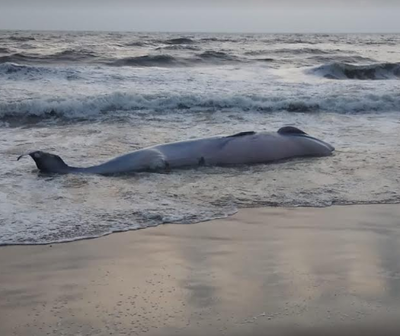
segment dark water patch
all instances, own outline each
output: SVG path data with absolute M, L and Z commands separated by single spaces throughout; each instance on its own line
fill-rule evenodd
M 165 40 L 164 43 L 167 44 L 177 45 L 184 44 L 192 44 L 196 42 L 190 38 L 186 38 L 182 37 L 183 38 L 176 38 Z
M 252 50 L 244 52 L 244 55 L 253 56 L 268 55 L 272 54 L 279 55 L 291 55 L 289 56 L 296 55 L 336 55 L 339 53 L 345 52 L 344 51 L 337 49 L 328 50 L 315 48 L 299 48 L 301 49 L 296 48 L 290 49 L 292 48 L 285 48 L 281 49 L 270 49 Z
M 215 37 L 210 37 L 208 38 L 201 38 L 200 41 L 211 42 L 221 41 L 221 40 Z
M 371 62 L 376 62 L 375 60 L 364 56 L 356 55 L 314 55 L 316 56 L 311 56 L 307 58 L 307 59 L 320 63 L 350 63 L 357 63 L 368 62 L 373 63 Z
M 200 48 L 194 45 L 166 45 L 168 46 L 158 47 L 154 49 L 157 50 L 168 50 L 179 51 L 186 50 L 195 51 L 199 51 L 200 49 Z
M 315 48 L 293 48 L 295 49 L 288 48 L 284 48 L 282 49 L 278 49 L 272 50 L 269 52 L 276 54 L 289 54 L 293 55 L 312 54 L 335 54 L 341 51 L 339 50 L 326 50 Z
M 169 55 L 163 54 L 159 55 L 147 55 L 134 57 L 130 57 L 119 59 L 108 64 L 115 66 L 127 66 L 148 67 L 157 67 L 155 66 L 164 67 L 169 67 L 173 66 L 184 65 L 184 61 Z
M 256 60 L 254 61 L 265 62 L 273 62 L 276 60 L 272 58 L 257 58 L 253 60 Z
M 0 53 L 7 54 L 11 53 L 11 50 L 7 48 L 1 47 L 0 48 Z
M 67 49 L 49 56 L 44 56 L 45 59 L 50 60 L 55 59 L 53 60 L 70 61 L 76 61 L 89 60 L 98 58 L 98 55 L 94 52 L 89 50 L 83 49 Z
M 235 56 L 224 52 L 218 51 L 208 50 L 210 51 L 206 51 L 200 54 L 198 54 L 198 57 L 204 60 L 213 61 L 211 60 L 224 61 L 239 61 L 239 59 Z
M 35 37 L 29 36 L 18 36 L 12 35 L 14 36 L 9 36 L 8 39 L 12 41 L 25 42 L 30 41 L 34 41 L 36 40 Z
M 173 56 L 166 54 L 147 55 L 134 57 L 129 57 L 106 63 L 113 66 L 126 66 L 149 67 L 157 67 L 192 66 L 201 65 L 208 64 L 206 65 L 220 64 L 223 62 L 236 62 L 247 61 L 245 60 L 241 60 L 237 57 L 224 52 L 212 51 L 205 51 L 205 52 L 198 54 L 193 57 L 181 57 Z
M 9 55 L 3 56 L 0 57 L 0 64 L 3 63 L 17 63 L 22 62 L 20 63 L 29 62 L 39 61 L 42 59 L 40 55 L 35 55 L 33 54 L 29 55 L 21 53 L 14 53 Z
M 143 47 L 147 45 L 148 43 L 141 41 L 131 41 L 133 42 L 129 42 L 124 44 L 120 44 L 119 46 L 124 47 Z
M 258 56 L 263 55 L 270 54 L 270 50 L 266 50 L 264 49 L 262 50 L 255 50 L 247 51 L 243 53 L 244 55 L 253 56 Z
M 288 36 L 277 35 L 272 38 L 262 40 L 262 42 L 270 44 L 272 43 L 275 44 L 281 43 L 282 44 L 307 44 L 314 45 L 319 43 L 321 42 L 314 39 L 316 38 L 307 38 L 305 35 L 305 38 L 295 38 Z
M 199 41 L 202 42 L 206 42 L 204 43 L 211 42 L 232 42 L 232 43 L 236 42 L 243 41 L 243 38 L 239 38 L 231 37 L 233 38 L 221 37 L 208 37 L 204 38 L 200 38 Z

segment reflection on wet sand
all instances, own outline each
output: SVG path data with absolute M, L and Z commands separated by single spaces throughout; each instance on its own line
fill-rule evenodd
M 232 218 L 193 225 L 169 225 L 133 232 L 116 234 L 100 239 L 48 246 L 14 247 L 2 247 L 0 255 L 0 297 L 0 335 L 6 335 L 205 335 L 296 335 L 306 335 L 335 333 L 377 335 L 390 332 L 394 335 L 400 332 L 396 319 L 400 312 L 400 264 L 399 223 L 400 207 L 396 205 L 285 209 L 281 208 L 244 210 Z

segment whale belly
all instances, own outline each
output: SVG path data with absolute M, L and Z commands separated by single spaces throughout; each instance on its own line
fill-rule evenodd
M 155 171 L 165 169 L 167 166 L 165 158 L 162 153 L 155 149 L 150 148 L 148 149 L 138 150 L 138 151 L 120 156 L 113 159 L 103 164 L 76 171 L 79 172 L 87 172 L 107 175 L 108 174 L 119 174 L 135 172 L 146 171 Z

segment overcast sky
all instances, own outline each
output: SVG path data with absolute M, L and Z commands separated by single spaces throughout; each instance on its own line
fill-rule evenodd
M 201 0 L 52 0 L 0 0 L 0 29 L 74 30 L 168 31 L 191 32 L 353 32 L 400 32 L 400 0 Z

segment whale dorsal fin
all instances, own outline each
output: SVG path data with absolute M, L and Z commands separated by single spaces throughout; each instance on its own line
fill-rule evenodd
M 308 134 L 303 131 L 295 127 L 291 126 L 287 126 L 280 128 L 277 132 L 278 134 L 285 135 L 303 135 Z
M 233 135 L 227 136 L 228 138 L 233 137 L 239 137 L 248 135 L 252 135 L 256 133 L 253 131 L 244 131 L 246 132 L 241 132 Z

